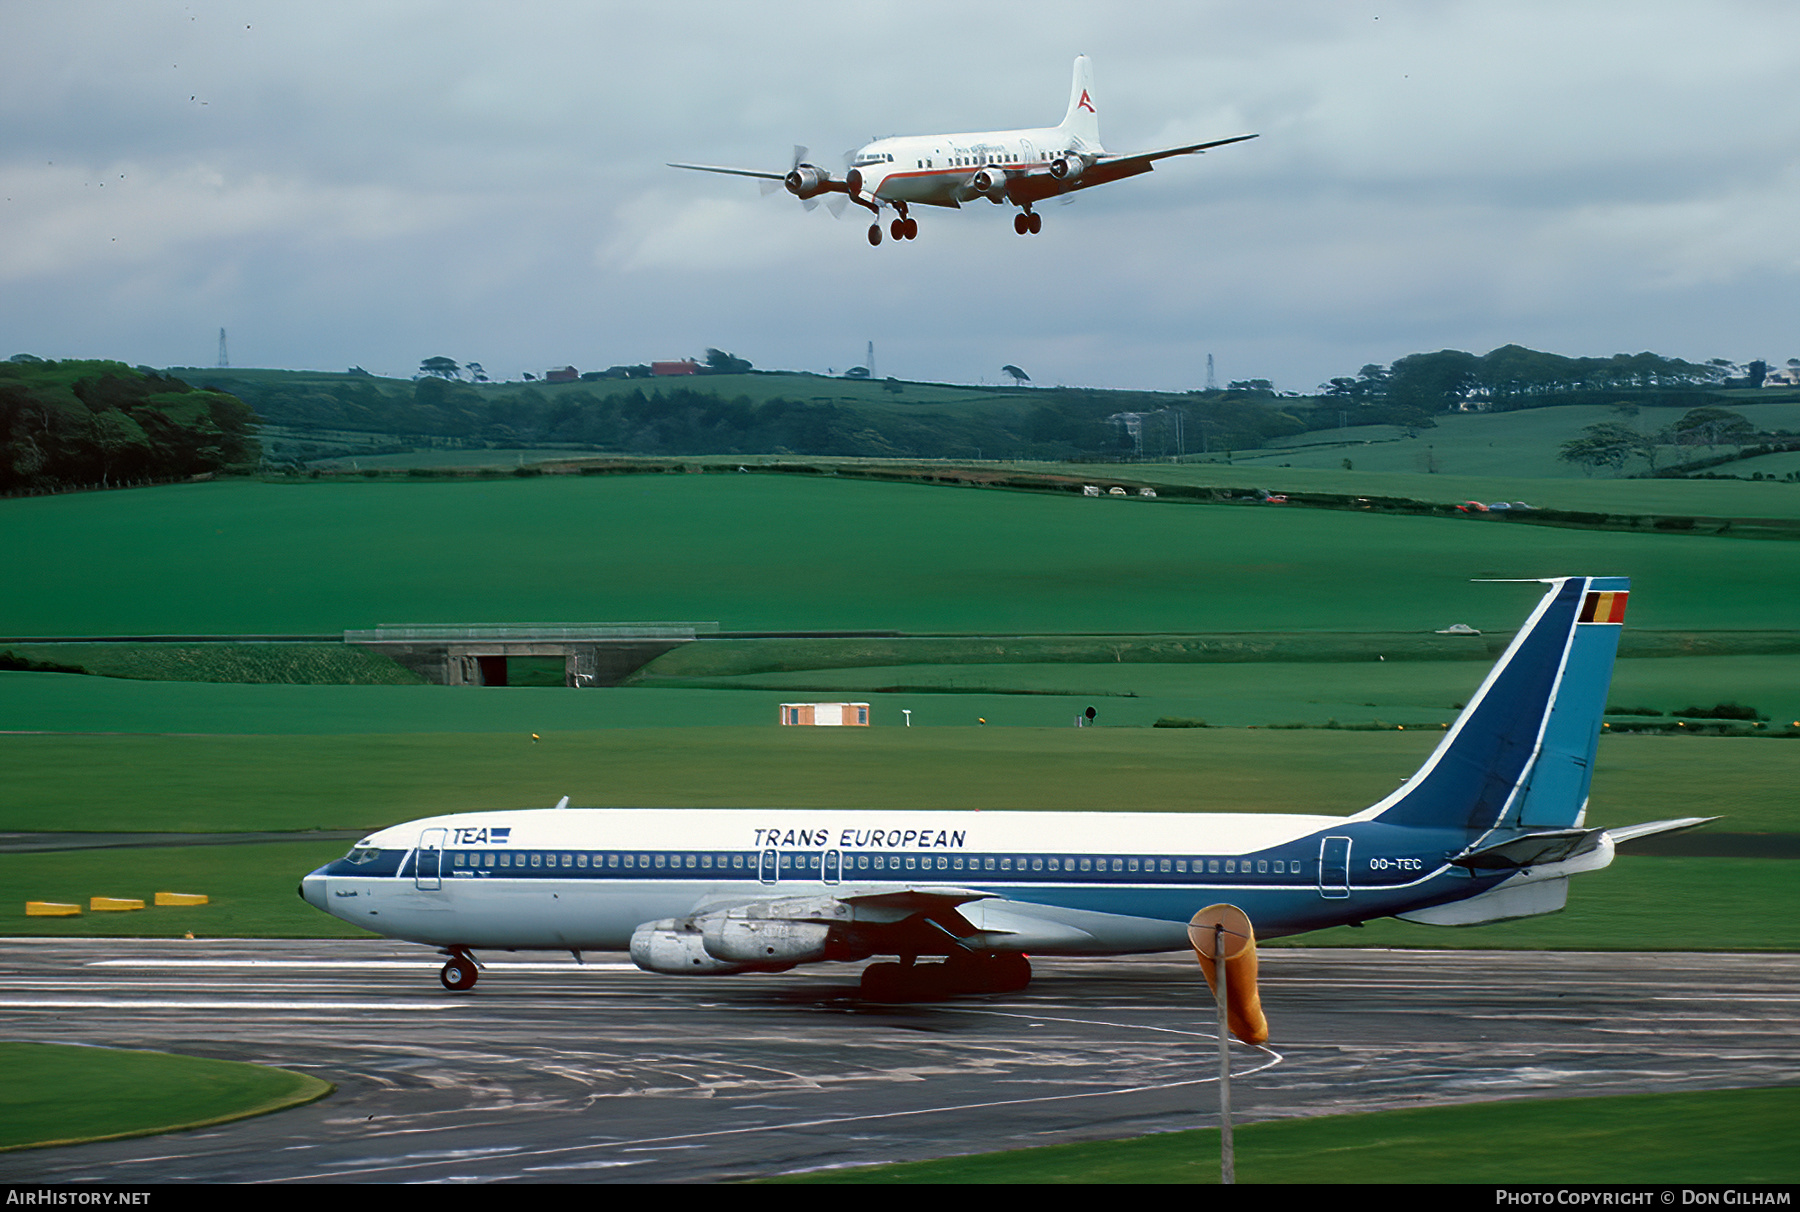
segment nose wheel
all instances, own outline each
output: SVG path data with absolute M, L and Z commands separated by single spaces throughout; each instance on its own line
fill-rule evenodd
M 478 965 L 466 948 L 458 947 L 453 950 L 449 959 L 440 971 L 440 981 L 446 989 L 455 992 L 466 992 L 476 985 L 479 975 Z
M 1028 234 L 1036 234 L 1041 231 L 1042 223 L 1042 218 L 1040 214 L 1033 212 L 1021 212 L 1015 216 L 1014 222 L 1015 232 L 1022 236 Z

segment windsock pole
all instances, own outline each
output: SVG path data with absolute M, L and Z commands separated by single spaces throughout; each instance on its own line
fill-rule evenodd
M 1219 1081 L 1221 1144 L 1221 1182 L 1233 1185 L 1235 1178 L 1231 1117 L 1229 1039 L 1234 1034 L 1245 1043 L 1258 1047 L 1268 1039 L 1267 1021 L 1261 1010 L 1256 978 L 1257 966 L 1253 925 L 1240 907 L 1217 903 L 1196 913 L 1188 925 L 1189 942 L 1215 996 L 1219 1050 Z M 1230 971 L 1236 968 L 1235 983 Z
M 1219 1050 L 1219 1070 L 1221 1181 L 1222 1185 L 1235 1185 L 1235 1179 L 1231 1113 L 1229 1035 L 1227 1015 L 1228 966 L 1225 962 L 1224 941 L 1225 926 L 1220 922 L 1213 925 L 1213 948 L 1214 968 L 1218 975 L 1216 1002 Z

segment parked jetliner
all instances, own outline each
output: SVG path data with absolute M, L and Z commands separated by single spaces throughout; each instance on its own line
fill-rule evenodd
M 1032 207 L 1046 199 L 1151 171 L 1156 160 L 1195 153 L 1257 137 L 1244 135 L 1153 151 L 1128 154 L 1109 154 L 1101 144 L 1090 60 L 1077 56 L 1068 108 L 1060 125 L 1054 127 L 878 139 L 849 154 L 842 178 L 804 160 L 806 148 L 796 146 L 792 168 L 786 174 L 694 164 L 675 164 L 671 167 L 761 179 L 767 193 L 779 183 L 811 209 L 822 194 L 841 194 L 875 214 L 867 236 L 872 246 L 882 243 L 881 210 L 886 206 L 898 214 L 889 227 L 894 240 L 917 238 L 918 224 L 909 212 L 912 204 L 955 208 L 980 199 L 1021 207 L 1013 222 L 1018 235 L 1039 233 L 1043 219 Z
M 1584 826 L 1593 760 L 1629 589 L 1626 578 L 1558 577 L 1425 764 L 1388 797 L 1349 818 L 1266 814 L 962 811 L 569 809 L 463 812 L 403 823 L 360 840 L 346 857 L 304 876 L 300 893 L 311 905 L 372 931 L 440 948 L 444 986 L 463 991 L 477 983 L 476 949 L 622 950 L 649 972 L 694 975 L 781 971 L 804 963 L 898 956 L 863 971 L 864 995 L 883 1001 L 935 993 L 1023 989 L 1031 977 L 1027 955 L 1107 955 L 1186 949 L 1188 919 L 1202 906 L 1225 901 L 1245 909 L 1263 939 L 1390 916 L 1436 925 L 1464 925 L 1551 913 L 1564 907 L 1569 876 L 1607 867 L 1620 840 L 1703 824 L 1695 817 L 1602 830 Z

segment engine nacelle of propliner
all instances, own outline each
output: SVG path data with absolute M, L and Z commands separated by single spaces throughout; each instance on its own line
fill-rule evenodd
M 1005 196 L 1007 185 L 1007 176 L 1003 169 L 993 166 L 986 166 L 976 172 L 970 179 L 970 187 L 978 194 L 994 200 L 1000 200 Z
M 814 197 L 826 190 L 831 178 L 829 173 L 810 164 L 802 164 L 795 167 L 784 179 L 784 186 L 792 195 L 803 200 Z
M 1087 166 L 1086 161 L 1072 152 L 1051 160 L 1049 167 L 1050 175 L 1058 181 L 1074 181 L 1080 177 Z

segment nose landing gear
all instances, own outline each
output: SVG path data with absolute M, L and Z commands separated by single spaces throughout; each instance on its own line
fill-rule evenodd
M 440 972 L 440 981 L 446 989 L 455 992 L 466 992 L 474 987 L 479 977 L 479 967 L 466 947 L 456 947 L 449 950 L 450 957 Z

